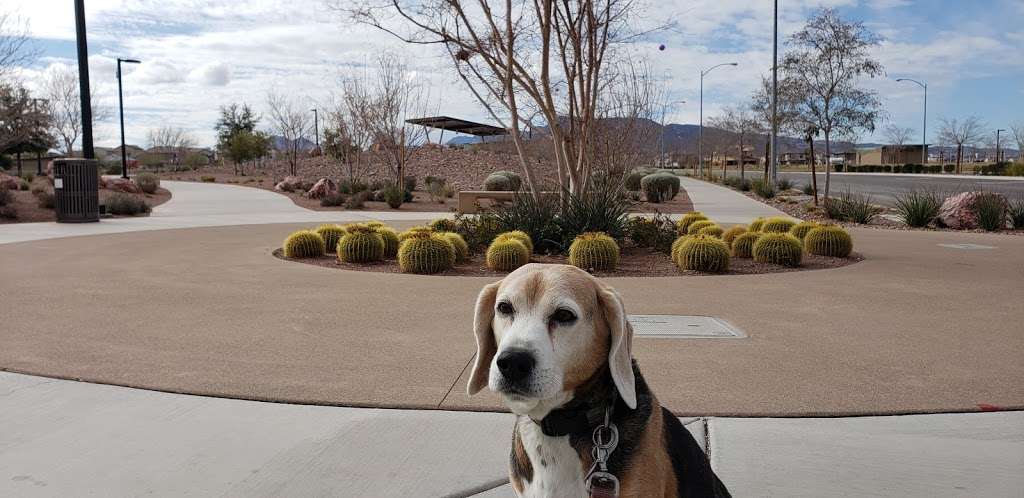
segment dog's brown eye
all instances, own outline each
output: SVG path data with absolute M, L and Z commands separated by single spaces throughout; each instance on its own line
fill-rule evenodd
M 504 315 L 510 315 L 514 313 L 514 309 L 510 303 L 504 302 L 500 302 L 497 306 L 498 312 Z
M 576 315 L 570 310 L 564 308 L 560 308 L 554 312 L 551 316 L 551 320 L 556 323 L 563 324 L 567 324 L 572 322 L 576 320 Z

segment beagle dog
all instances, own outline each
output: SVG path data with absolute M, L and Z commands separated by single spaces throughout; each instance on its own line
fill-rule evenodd
M 714 473 L 704 452 L 675 416 L 661 406 L 645 382 L 631 356 L 632 332 L 620 296 L 610 287 L 584 271 L 569 265 L 527 264 L 496 283 L 485 286 L 477 298 L 474 321 L 477 355 L 466 389 L 471 396 L 486 387 L 499 394 L 516 417 L 510 459 L 510 483 L 519 497 L 583 498 L 590 497 L 728 497 L 730 493 Z

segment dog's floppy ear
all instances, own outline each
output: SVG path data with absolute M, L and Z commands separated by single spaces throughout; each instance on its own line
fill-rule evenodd
M 597 294 L 599 303 L 610 332 L 610 345 L 608 357 L 608 363 L 611 375 L 619 394 L 629 408 L 635 409 L 637 404 L 636 395 L 635 378 L 632 366 L 632 343 L 633 329 L 627 320 L 622 298 L 611 288 L 599 283 Z
M 475 308 L 474 325 L 474 330 L 477 346 L 475 361 L 467 386 L 467 393 L 471 395 L 475 394 L 488 384 L 490 371 L 490 364 L 497 349 L 492 328 L 496 296 L 500 283 L 494 283 L 484 287 L 478 296 Z

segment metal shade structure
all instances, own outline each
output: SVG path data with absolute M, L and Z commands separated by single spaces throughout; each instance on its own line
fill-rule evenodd
M 509 131 L 504 128 L 465 120 L 446 116 L 436 116 L 434 117 L 427 117 L 410 119 L 406 120 L 407 123 L 432 128 L 441 129 L 443 138 L 443 131 L 448 131 L 482 137 L 507 135 Z

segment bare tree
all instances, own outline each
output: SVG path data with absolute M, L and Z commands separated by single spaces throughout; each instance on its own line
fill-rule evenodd
M 538 0 L 533 2 L 491 1 L 462 2 L 447 0 L 393 0 L 385 5 L 369 0 L 335 0 L 335 6 L 349 13 L 353 19 L 388 32 L 409 43 L 434 44 L 444 47 L 459 77 L 494 120 L 509 131 L 519 156 L 527 185 L 537 196 L 539 179 L 524 147 L 521 132 L 525 109 L 534 108 L 541 110 L 553 150 L 560 184 L 571 192 L 578 193 L 585 191 L 593 165 L 590 146 L 599 112 L 604 74 L 613 44 L 627 36 L 629 15 L 637 9 L 633 0 L 604 0 L 572 1 Z M 401 26 L 391 22 L 396 16 Z
M 746 146 L 750 144 L 754 135 L 760 132 L 761 128 L 751 110 L 741 106 L 731 106 L 724 109 L 722 114 L 709 119 L 709 126 L 730 132 L 735 139 L 735 146 L 737 151 L 741 178 L 745 178 L 745 154 Z M 723 165 L 723 179 L 727 173 Z
M 364 125 L 363 118 L 371 113 L 373 104 L 372 98 L 361 79 L 346 78 L 341 81 L 341 95 L 337 96 L 327 117 L 327 126 L 324 133 L 324 148 L 327 155 L 340 163 L 348 179 L 353 182 L 365 176 L 369 169 L 369 162 L 365 160 L 365 153 L 373 144 L 373 136 L 368 127 Z
M 189 149 L 195 147 L 196 142 L 192 136 L 182 128 L 169 126 L 164 126 L 154 129 L 150 129 L 147 134 L 147 141 L 150 149 L 160 149 L 159 152 L 170 153 L 172 164 L 179 165 L 185 157 Z
M 40 53 L 39 49 L 31 44 L 31 33 L 28 21 L 22 18 L 11 11 L 0 11 L 0 82 L 5 81 L 17 67 L 26 66 L 37 59 Z
M 74 147 L 80 137 L 82 129 L 80 106 L 80 89 L 77 71 L 66 65 L 54 65 L 46 71 L 42 85 L 42 90 L 45 97 L 48 112 L 51 118 L 52 132 L 59 141 L 65 156 L 72 156 Z M 97 86 L 92 86 L 91 93 L 92 117 L 94 123 L 106 121 L 111 115 L 111 109 L 102 103 L 101 99 L 96 95 Z
M 608 72 L 607 91 L 602 94 L 598 104 L 599 108 L 591 142 L 587 153 L 594 172 L 600 172 L 611 180 L 620 181 L 635 165 L 651 163 L 661 128 L 654 120 L 664 109 L 664 96 L 657 90 L 650 66 L 645 60 L 628 61 Z
M 1018 160 L 1024 162 L 1024 122 L 1019 122 L 1011 125 L 1011 129 L 1014 137 L 1017 144 L 1018 156 Z
M 902 146 L 909 140 L 914 132 L 913 128 L 905 127 L 901 127 L 893 124 L 889 124 L 883 128 L 883 133 L 889 143 L 893 145 Z
M 401 186 L 407 166 L 426 136 L 426 130 L 421 126 L 410 124 L 407 120 L 416 117 L 421 117 L 428 112 L 429 99 L 425 88 L 416 80 L 406 64 L 394 54 L 384 53 L 378 57 L 376 71 L 361 78 L 349 78 L 343 82 L 343 88 L 349 102 L 354 122 L 358 122 L 363 131 L 351 130 L 350 134 L 366 132 L 372 144 L 371 149 L 378 161 L 386 165 L 396 185 Z
M 789 37 L 789 44 L 795 48 L 786 53 L 781 66 L 786 80 L 792 84 L 800 97 L 797 112 L 803 116 L 802 121 L 815 123 L 825 139 L 825 157 L 831 158 L 831 144 L 833 137 L 850 136 L 857 130 L 873 131 L 875 122 L 881 115 L 881 104 L 875 92 L 857 87 L 858 81 L 865 76 L 870 78 L 883 74 L 883 67 L 868 52 L 882 41 L 860 22 L 846 22 L 832 9 L 822 9 L 809 19 L 802 29 Z M 828 203 L 831 167 L 826 165 L 824 197 Z
M 289 171 L 292 176 L 297 175 L 298 152 L 301 138 L 308 132 L 311 125 L 311 116 L 305 105 L 301 105 L 297 100 L 274 91 L 267 93 L 266 101 L 269 111 L 269 118 L 274 132 L 281 136 L 285 143 L 285 151 L 289 164 Z
M 984 130 L 985 126 L 981 120 L 975 116 L 970 116 L 960 121 L 955 118 L 949 119 L 944 117 L 940 121 L 940 127 L 938 133 L 938 140 L 944 144 L 956 146 L 956 173 L 962 173 L 962 165 L 964 150 L 965 146 L 973 145 L 984 137 L 985 132 Z

